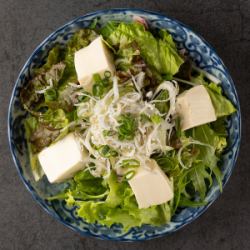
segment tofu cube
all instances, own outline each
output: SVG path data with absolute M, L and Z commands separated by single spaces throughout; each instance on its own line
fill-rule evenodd
M 44 149 L 38 154 L 38 158 L 42 168 L 48 179 L 52 183 L 58 183 L 63 181 L 71 177 L 78 171 L 84 168 L 84 162 L 88 155 L 87 151 L 84 149 L 82 149 L 76 136 L 72 132 L 62 139 L 55 143 Z
M 211 122 L 216 120 L 216 116 L 214 108 L 212 102 L 208 93 L 206 89 L 203 85 L 198 85 L 184 92 L 177 97 L 176 106 L 176 110 L 181 119 L 181 128 L 183 131 L 197 126 Z
M 100 36 L 91 42 L 88 46 L 81 49 L 75 53 L 74 58 L 75 67 L 79 83 L 84 86 L 85 90 L 89 92 L 92 92 L 93 81 L 92 80 L 93 74 L 97 73 L 103 76 L 105 71 L 109 71 L 113 76 L 115 69 L 112 56 L 110 52 L 104 42 L 101 36 Z
M 153 205 L 157 205 L 165 203 L 173 198 L 173 188 L 171 183 L 169 179 L 157 164 L 155 161 L 151 159 L 147 161 L 148 168 L 141 166 L 138 170 L 136 174 L 132 179 L 128 181 L 135 195 L 139 208 L 147 208 Z

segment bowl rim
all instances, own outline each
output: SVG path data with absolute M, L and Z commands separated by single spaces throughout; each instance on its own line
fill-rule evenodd
M 113 12 L 114 14 L 128 11 L 133 12 L 136 14 L 146 14 L 154 15 L 160 18 L 167 18 L 197 35 L 203 43 L 218 55 L 218 54 L 212 45 L 203 38 L 203 36 L 196 32 L 191 28 L 187 25 L 179 21 L 174 18 L 170 17 L 166 14 L 155 11 L 148 10 L 141 8 L 112 8 L 108 9 L 103 9 L 95 11 L 88 12 L 85 14 L 77 17 L 60 26 L 43 39 L 35 48 L 25 62 L 19 73 L 12 90 L 8 108 L 7 125 L 8 135 L 8 139 L 9 147 L 14 164 L 17 170 L 18 174 L 26 188 L 31 194 L 33 199 L 50 215 L 58 221 L 67 227 L 78 233 L 82 236 L 91 236 L 91 237 L 103 240 L 119 241 L 130 242 L 139 241 L 143 241 L 157 238 L 162 237 L 174 233 L 195 220 L 199 217 L 217 200 L 221 193 L 217 194 L 215 198 L 206 205 L 197 214 L 197 215 L 187 222 L 175 228 L 174 230 L 151 236 L 148 236 L 142 239 L 123 239 L 115 237 L 111 237 L 104 235 L 96 235 L 89 232 L 84 232 L 73 226 L 62 218 L 56 213 L 49 210 L 45 204 L 41 201 L 39 196 L 35 190 L 31 190 L 33 189 L 25 179 L 23 175 L 20 170 L 21 166 L 19 160 L 16 156 L 13 149 L 11 142 L 11 135 L 12 131 L 11 124 L 11 110 L 15 96 L 15 92 L 18 85 L 18 82 L 24 70 L 34 56 L 42 47 L 45 44 L 49 41 L 51 37 L 65 28 L 76 22 L 80 19 L 102 14 L 105 14 L 109 12 Z M 227 68 L 219 55 L 220 62 L 223 66 L 228 80 L 235 93 L 236 102 L 238 107 L 238 118 L 239 130 L 237 146 L 235 157 L 231 160 L 233 160 L 233 164 L 223 184 L 223 189 L 228 182 L 236 165 L 236 163 L 239 153 L 241 143 L 242 123 L 241 113 L 240 102 L 236 88 L 234 82 L 231 77 Z

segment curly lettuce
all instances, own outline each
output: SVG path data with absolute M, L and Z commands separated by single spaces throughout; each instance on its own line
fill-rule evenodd
M 86 171 L 80 171 L 73 179 L 70 183 L 70 188 L 64 192 L 56 196 L 48 198 L 51 200 L 60 198 L 66 200 L 68 206 L 77 206 L 77 215 L 90 223 L 98 223 L 109 227 L 115 224 L 122 224 L 124 232 L 128 231 L 131 227 L 140 226 L 143 224 L 148 224 L 158 226 L 163 225 L 170 221 L 171 215 L 170 207 L 168 203 L 143 209 L 139 209 L 134 195 L 132 190 L 127 182 L 119 180 L 115 172 L 112 172 L 110 176 L 106 181 L 101 178 L 92 176 L 90 172 L 85 170 Z

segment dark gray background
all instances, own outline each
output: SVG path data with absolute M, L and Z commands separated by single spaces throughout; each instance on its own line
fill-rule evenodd
M 250 0 L 241 1 L 237 0 L 166 0 L 146 1 L 124 0 L 117 1 L 51 0 L 0 0 L 0 118 L 0 249 L 108 249 L 112 250 L 121 249 L 217 249 L 250 249 L 250 168 L 249 164 L 250 158 L 249 144 L 250 136 L 249 102 L 250 94 Z M 243 116 L 243 136 L 240 153 L 236 168 L 222 195 L 208 211 L 197 220 L 180 231 L 170 236 L 146 242 L 136 243 L 120 243 L 97 240 L 80 236 L 53 219 L 35 203 L 19 178 L 10 155 L 7 139 L 7 111 L 10 95 L 17 75 L 27 58 L 38 44 L 55 29 L 74 18 L 90 11 L 112 7 L 138 7 L 158 11 L 183 22 L 190 26 L 213 45 L 227 66 L 235 82 L 240 99 Z

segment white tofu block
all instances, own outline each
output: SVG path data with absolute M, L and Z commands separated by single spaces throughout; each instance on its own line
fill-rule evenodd
M 83 48 L 76 52 L 74 58 L 75 67 L 79 83 L 84 86 L 85 90 L 91 92 L 92 90 L 93 82 L 92 80 L 93 74 L 98 73 L 103 77 L 105 71 L 109 71 L 113 75 L 115 71 L 112 55 L 103 41 L 101 36 L 99 36 L 86 47 Z
M 212 102 L 208 93 L 206 89 L 203 85 L 198 85 L 184 92 L 177 97 L 176 106 L 176 113 L 180 116 L 181 120 L 181 128 L 183 131 L 197 126 L 211 122 L 216 120 L 216 116 L 214 108 Z
M 171 182 L 154 160 L 148 160 L 147 164 L 149 168 L 147 168 L 140 166 L 136 174 L 132 179 L 128 181 L 135 195 L 139 208 L 147 208 L 153 205 L 157 205 L 165 203 L 173 198 L 173 190 Z
M 38 155 L 38 158 L 42 168 L 48 179 L 52 183 L 57 183 L 65 180 L 73 176 L 77 171 L 81 170 L 84 166 L 85 159 L 89 156 L 86 150 L 82 149 L 76 136 L 72 132 L 59 141 L 42 150 Z

